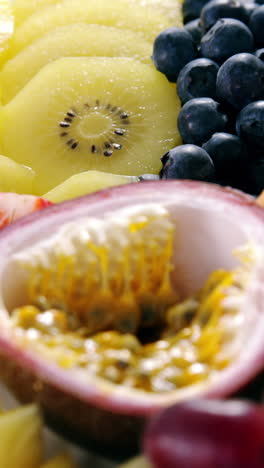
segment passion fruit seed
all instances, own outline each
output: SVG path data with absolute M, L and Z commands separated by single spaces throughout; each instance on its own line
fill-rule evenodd
M 81 145 L 87 147 L 87 151 L 93 154 L 102 154 L 106 157 L 112 156 L 114 152 L 122 149 L 123 145 L 122 137 L 126 135 L 128 129 L 122 126 L 129 126 L 131 115 L 119 107 L 108 104 L 103 104 L 97 99 L 93 105 L 87 102 L 81 108 L 71 109 L 65 113 L 64 119 L 59 122 L 60 136 L 71 149 L 74 150 Z M 68 130 L 61 132 L 62 128 Z
M 172 242 L 173 229 L 167 209 L 162 206 L 150 205 L 120 211 L 101 220 L 90 218 L 81 219 L 79 223 L 68 223 L 48 241 L 42 242 L 13 257 L 18 267 L 29 273 L 27 296 L 29 304 L 12 311 L 12 323 L 26 343 L 65 369 L 80 368 L 87 370 L 87 376 L 96 375 L 114 383 L 155 393 L 167 392 L 194 384 L 204 380 L 225 368 L 237 356 L 231 346 L 234 335 L 234 323 L 238 317 L 241 301 L 249 279 L 250 265 L 254 258 L 251 248 L 240 250 L 242 265 L 231 271 L 220 270 L 212 273 L 203 288 L 196 294 L 180 302 L 171 281 L 173 247 Z M 142 330 L 147 327 L 148 340 L 144 342 Z

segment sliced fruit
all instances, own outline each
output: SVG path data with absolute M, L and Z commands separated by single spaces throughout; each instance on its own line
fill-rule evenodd
M 19 164 L 13 160 L 7 157 L 0 155 L 0 192 L 12 192 L 22 194 L 30 194 L 34 193 L 34 186 L 35 174 L 33 170 L 23 165 Z
M 167 16 L 174 25 L 179 26 L 182 24 L 182 17 L 181 8 L 182 0 L 132 0 L 141 6 L 146 6 L 153 7 L 159 11 L 165 16 Z M 60 3 L 63 0 L 14 0 L 14 11 L 16 23 L 18 25 L 22 23 L 27 17 L 31 15 L 37 10 L 49 5 Z
M 129 30 L 125 30 L 120 33 L 120 29 L 98 25 L 89 25 L 82 23 L 77 24 L 73 24 L 54 29 L 23 50 L 11 60 L 7 62 L 3 68 L 1 75 L 1 80 L 3 92 L 2 100 L 4 104 L 14 97 L 21 88 L 45 65 L 61 57 L 82 57 L 88 56 L 116 57 L 120 56 L 127 57 L 132 57 L 142 62 L 151 64 L 150 58 L 152 51 L 152 45 L 142 38 L 139 34 Z
M 151 468 L 151 466 L 150 464 L 145 457 L 137 457 L 124 464 L 120 465 L 120 467 L 118 468 Z
M 26 215 L 36 211 L 40 210 L 52 204 L 43 198 L 28 195 L 19 195 L 15 193 L 0 193 L 0 229 L 6 226 L 16 220 Z
M 126 0 L 98 0 L 95 2 L 80 0 L 65 0 L 58 4 L 49 6 L 36 12 L 25 21 L 15 32 L 10 44 L 10 48 L 8 52 L 9 56 L 13 56 L 35 40 L 49 31 L 57 27 L 82 21 L 89 24 L 99 24 L 107 26 L 113 26 L 122 29 L 128 29 L 142 34 L 147 40 L 152 41 L 158 33 L 169 25 L 168 19 L 150 8 L 145 7 L 137 8 L 132 4 Z
M 10 0 L 0 0 L 0 55 L 7 46 L 8 41 L 12 35 L 14 31 L 14 23 L 13 8 L 12 8 Z
M 61 0 L 13 0 L 13 11 L 14 9 L 15 22 L 17 26 L 30 16 L 37 10 L 49 5 L 52 5 L 61 2 Z
M 77 468 L 71 456 L 67 454 L 62 454 L 44 464 L 45 465 L 41 465 L 41 468 Z
M 174 89 L 162 74 L 151 67 L 129 58 L 99 58 L 66 58 L 60 59 L 44 67 L 9 104 L 2 108 L 0 117 L 1 121 L 0 143 L 3 153 L 15 157 L 17 162 L 31 166 L 36 173 L 36 185 L 41 195 L 75 174 L 90 170 L 97 170 L 116 174 L 137 175 L 148 173 L 158 173 L 161 167 L 160 157 L 178 142 L 178 132 L 176 122 L 180 105 Z
M 137 177 L 131 176 L 125 176 L 95 171 L 90 171 L 78 174 L 71 177 L 61 184 L 57 186 L 49 192 L 44 195 L 44 198 L 52 202 L 57 203 L 95 192 L 105 188 L 131 183 L 140 181 Z
M 95 442 L 100 451 L 105 447 L 119 454 L 138 447 L 139 438 L 145 423 L 151 415 L 184 399 L 226 396 L 237 391 L 263 370 L 263 344 L 264 330 L 263 245 L 264 223 L 263 209 L 256 205 L 253 198 L 233 190 L 191 181 L 160 181 L 113 188 L 69 202 L 60 204 L 31 218 L 30 222 L 17 221 L 0 235 L 0 373 L 19 398 L 37 399 L 60 426 Z M 130 319 L 122 323 L 130 328 L 137 321 L 136 332 L 121 334 L 117 328 L 123 316 Z M 172 289 L 177 292 L 180 303 L 168 308 L 166 304 Z M 155 316 L 156 305 L 164 306 L 165 315 Z M 145 383 L 149 378 L 153 383 L 152 389 L 145 389 Z M 216 356 L 218 367 L 211 367 Z M 181 301 L 195 295 L 195 300 Z M 104 330 L 92 334 L 97 327 Z M 170 320 L 164 325 L 164 316 Z
M 156 9 L 163 15 L 167 17 L 171 23 L 175 26 L 183 26 L 182 7 L 183 0 L 131 0 L 133 1 L 141 6 L 146 7 L 144 6 L 150 7 Z
M 36 406 L 32 405 L 29 406 L 21 407 L 15 410 L 1 414 L 0 417 L 0 466 L 3 468 L 38 468 L 42 460 L 43 454 L 42 425 L 42 420 L 39 411 Z

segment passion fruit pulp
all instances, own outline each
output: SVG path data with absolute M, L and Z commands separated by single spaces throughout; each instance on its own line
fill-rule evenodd
M 146 419 L 163 408 L 181 400 L 198 396 L 224 397 L 237 391 L 260 372 L 263 367 L 264 318 L 263 314 L 264 294 L 262 283 L 264 272 L 262 242 L 264 231 L 264 210 L 256 206 L 252 198 L 235 191 L 197 182 L 166 181 L 114 188 L 49 208 L 44 212 L 27 217 L 4 230 L 0 237 L 0 297 L 1 303 L 0 330 L 1 376 L 7 384 L 23 402 L 39 401 L 51 420 L 84 441 L 92 441 L 102 453 L 103 448 L 119 455 L 136 450 Z M 201 322 L 206 327 L 212 317 L 214 332 L 211 343 L 218 339 L 219 354 L 207 348 L 202 361 L 192 363 L 206 366 L 213 356 L 224 358 L 224 365 L 212 368 L 201 379 L 185 381 L 184 385 L 169 386 L 165 389 L 150 388 L 112 379 L 91 370 L 89 359 L 68 361 L 69 348 L 64 344 L 71 333 L 85 338 L 92 342 L 94 338 L 109 333 L 134 336 L 143 350 L 177 335 L 178 329 L 172 329 L 173 312 L 181 310 L 187 299 L 197 300 L 197 291 L 209 299 L 210 306 Z M 34 320 L 56 308 L 63 314 L 72 328 L 41 330 Z M 181 343 L 190 351 L 193 346 L 193 331 L 199 334 L 201 330 L 191 321 L 197 319 L 194 307 L 194 317 L 189 317 L 190 323 L 180 324 Z M 148 304 L 155 305 L 155 324 L 144 322 L 146 297 Z M 30 327 L 22 324 L 26 316 L 24 307 L 34 307 L 38 310 Z M 213 287 L 213 298 L 207 288 L 200 290 L 210 275 L 220 268 L 223 273 L 214 273 L 209 282 L 209 291 Z M 105 320 L 94 321 L 94 311 L 99 307 Z M 240 247 L 241 267 L 232 253 Z M 208 345 L 208 334 L 199 336 Z M 128 323 L 130 328 L 124 330 L 119 323 Z M 115 320 L 132 316 L 137 320 Z M 163 357 L 169 355 L 166 347 L 162 349 Z M 58 346 L 58 336 L 63 340 L 63 347 Z M 50 344 L 51 337 L 56 343 L 56 348 Z M 220 296 L 214 292 L 221 285 Z M 218 334 L 219 329 L 224 330 L 224 335 Z M 96 297 L 96 308 L 91 307 Z

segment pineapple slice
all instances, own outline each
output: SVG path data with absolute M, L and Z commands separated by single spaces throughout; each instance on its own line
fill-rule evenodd
M 101 56 L 118 57 L 116 56 L 132 57 L 144 63 L 152 63 L 150 58 L 153 46 L 134 31 L 126 30 L 120 32 L 120 29 L 101 25 L 79 23 L 60 27 L 51 31 L 24 49 L 17 55 L 6 63 L 1 73 L 2 93 L 2 100 L 4 104 L 12 99 L 41 68 L 47 64 L 61 57 Z
M 11 159 L 5 156 L 0 155 L 0 192 L 12 192 L 20 194 L 34 194 L 34 186 L 35 174 L 33 170 L 28 167 L 18 163 Z
M 49 5 L 52 5 L 60 2 L 63 0 L 13 0 L 13 5 L 15 18 L 15 22 L 16 26 L 20 25 L 22 23 L 37 10 Z
M 69 454 L 62 454 L 42 465 L 41 466 L 40 468 L 77 468 L 72 458 Z
M 0 468 L 36 468 L 40 465 L 43 455 L 42 424 L 42 420 L 39 411 L 35 405 L 31 405 L 29 406 L 19 407 L 19 408 L 9 412 L 4 413 L 0 415 Z
M 134 4 L 127 0 L 97 0 L 97 2 L 81 0 L 63 0 L 63 2 L 38 10 L 25 21 L 21 26 L 17 28 L 10 43 L 10 47 L 8 53 L 9 58 L 12 57 L 28 45 L 51 30 L 59 26 L 76 23 L 81 21 L 88 24 L 99 24 L 109 26 L 113 26 L 121 29 L 132 30 L 139 33 L 149 41 L 153 41 L 158 33 L 170 25 L 169 20 L 158 11 L 148 7 L 135 8 Z
M 146 459 L 146 458 L 142 456 L 143 457 L 138 457 L 133 459 L 126 463 L 118 467 L 120 468 L 151 468 L 152 466 Z
M 44 195 L 44 198 L 55 203 L 57 203 L 82 196 L 102 189 L 134 182 L 138 182 L 138 178 L 131 176 L 125 176 L 107 173 L 96 171 L 89 171 L 83 173 L 77 174 L 71 177 L 64 182 L 53 189 L 49 192 Z

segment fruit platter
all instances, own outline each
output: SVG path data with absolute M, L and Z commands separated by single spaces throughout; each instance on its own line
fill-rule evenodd
M 0 0 L 0 468 L 264 468 L 264 44 L 264 0 L 11 0 Z

